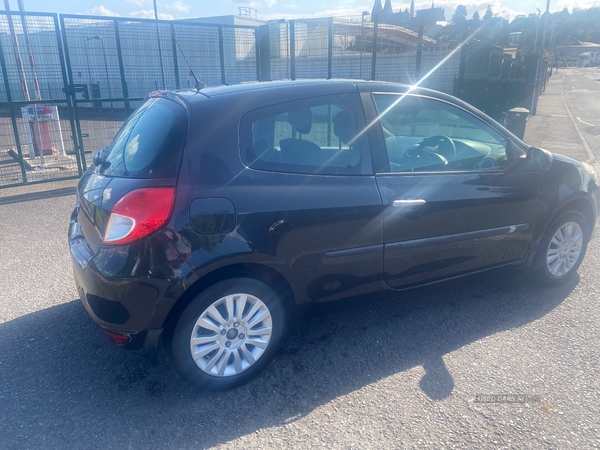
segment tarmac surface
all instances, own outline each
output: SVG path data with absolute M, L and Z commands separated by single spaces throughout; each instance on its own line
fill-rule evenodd
M 74 181 L 58 183 L 0 190 L 0 257 L 5 270 L 0 280 L 0 449 L 53 448 L 224 448 L 552 448 L 577 449 L 600 448 L 600 283 L 600 238 L 592 241 L 577 277 L 559 288 L 539 288 L 518 272 L 507 270 L 390 296 L 374 295 L 364 300 L 324 306 L 299 323 L 290 332 L 277 357 L 264 373 L 246 386 L 223 393 L 199 393 L 184 383 L 174 372 L 164 351 L 156 368 L 143 358 L 120 350 L 100 334 L 76 297 L 65 233 L 74 201 Z M 530 118 L 526 141 L 585 160 L 593 160 L 600 150 L 597 129 L 600 119 L 600 69 L 562 69 L 552 76 L 538 106 L 538 114 Z M 483 403 L 476 400 L 479 394 L 516 394 L 520 402 Z
M 546 90 L 540 97 L 536 115 L 529 118 L 525 136 L 525 141 L 531 145 L 537 146 L 584 161 L 595 160 L 600 149 L 600 68 L 564 68 L 553 74 L 546 86 Z

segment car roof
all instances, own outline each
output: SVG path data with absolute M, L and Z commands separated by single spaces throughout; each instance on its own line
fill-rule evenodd
M 393 93 L 408 93 L 427 96 L 450 102 L 463 107 L 480 116 L 484 115 L 462 100 L 442 92 L 418 86 L 412 86 L 395 82 L 345 79 L 304 79 L 300 80 L 266 81 L 257 81 L 238 84 L 204 88 L 199 90 L 189 88 L 172 91 L 155 91 L 151 96 L 157 95 L 171 98 L 175 100 L 179 99 L 191 105 L 205 102 L 210 99 L 219 99 L 237 102 L 240 96 L 251 96 L 254 102 L 258 99 L 268 104 L 274 97 L 284 102 L 292 99 L 309 97 L 314 95 L 343 94 L 351 91 Z
M 325 85 L 337 91 L 337 89 L 344 90 L 353 89 L 355 86 L 355 80 L 284 80 L 282 81 L 253 82 L 227 86 L 221 86 L 202 89 L 200 92 L 208 97 L 214 97 L 222 95 L 237 94 L 245 92 L 269 89 L 278 89 L 305 90 L 311 87 L 317 87 Z
M 274 99 L 283 102 L 314 96 L 345 94 L 352 91 L 357 92 L 407 93 L 422 95 L 435 98 L 459 105 L 473 112 L 473 108 L 460 99 L 442 92 L 418 86 L 411 86 L 394 82 L 345 79 L 303 79 L 301 80 L 267 81 L 258 81 L 239 84 L 204 88 L 199 90 L 189 88 L 173 91 L 157 91 L 151 95 L 165 96 L 174 100 L 183 101 L 191 106 L 200 105 L 209 100 L 223 100 L 225 105 L 237 104 L 244 97 L 257 107 L 261 107 L 273 102 Z M 475 115 L 482 115 L 480 111 L 476 111 Z
M 187 102 L 201 101 L 206 98 L 214 98 L 232 95 L 243 95 L 246 93 L 251 93 L 255 94 L 261 91 L 284 90 L 288 93 L 307 94 L 307 89 L 313 89 L 319 92 L 326 90 L 332 94 L 346 92 L 358 88 L 362 91 L 375 91 L 380 90 L 389 91 L 404 92 L 411 89 L 411 86 L 392 82 L 343 79 L 305 79 L 301 80 L 267 81 L 255 82 L 251 82 L 233 85 L 228 85 L 204 88 L 200 90 L 192 89 L 184 89 L 173 91 L 173 94 L 183 97 Z M 427 89 L 413 87 L 414 91 L 427 92 L 431 94 L 438 94 L 438 92 Z

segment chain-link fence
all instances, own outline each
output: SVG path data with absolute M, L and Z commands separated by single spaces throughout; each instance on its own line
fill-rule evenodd
M 0 16 L 0 64 L 4 81 L 0 86 L 0 186 L 18 184 L 40 182 L 61 178 L 78 177 L 81 173 L 82 167 L 75 139 L 75 124 L 72 106 L 64 90 L 67 80 L 57 15 L 29 13 L 25 14 L 4 12 Z
M 507 107 L 523 98 L 527 75 L 524 67 L 498 49 L 469 43 L 462 51 L 440 48 L 433 39 L 406 28 L 372 22 L 369 15 L 271 22 L 258 27 L 207 23 L 197 20 L 159 21 L 129 18 L 10 12 L 0 12 L 0 57 L 4 81 L 0 87 L 0 187 L 4 186 L 79 176 L 90 165 L 93 153 L 108 145 L 124 121 L 152 90 L 195 88 L 195 76 L 208 86 L 283 79 L 336 78 L 379 80 L 421 85 L 459 96 L 494 115 L 501 114 Z

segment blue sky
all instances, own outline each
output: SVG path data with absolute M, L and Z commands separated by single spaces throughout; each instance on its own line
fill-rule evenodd
M 265 19 L 321 17 L 325 16 L 360 15 L 361 12 L 372 8 L 373 0 L 158 0 L 158 8 L 162 19 L 175 19 L 235 14 L 238 6 L 249 6 L 258 9 L 259 18 Z M 153 18 L 152 0 L 24 0 L 25 8 L 30 11 L 111 15 Z M 466 5 L 469 17 L 476 11 L 483 12 L 489 3 L 492 7 L 492 10 L 499 15 L 510 19 L 519 14 L 535 12 L 537 7 L 544 11 L 546 4 L 545 0 L 439 0 L 435 3 L 445 7 L 447 20 L 449 20 L 458 4 Z M 586 8 L 592 6 L 600 6 L 600 0 L 551 0 L 551 11 L 575 7 Z M 403 9 L 410 4 L 410 0 L 392 0 L 394 10 Z M 431 6 L 431 0 L 414 0 L 417 9 Z M 17 9 L 17 0 L 10 0 L 12 9 Z

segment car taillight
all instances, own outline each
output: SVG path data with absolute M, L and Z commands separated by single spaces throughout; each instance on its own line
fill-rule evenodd
M 160 188 L 144 188 L 130 192 L 117 202 L 111 211 L 104 237 L 103 242 L 112 245 L 118 245 L 129 244 L 143 238 L 156 231 L 166 224 L 171 214 L 175 196 L 175 187 L 162 187 Z

